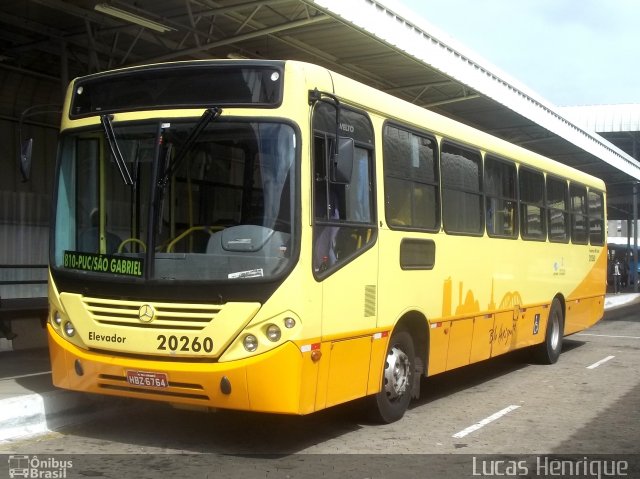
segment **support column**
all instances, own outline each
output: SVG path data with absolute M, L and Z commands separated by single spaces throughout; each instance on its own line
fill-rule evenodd
M 638 193 L 639 189 L 636 181 L 633 186 L 633 239 L 634 237 L 633 246 L 633 259 L 634 257 L 633 265 L 634 269 L 633 273 L 634 281 L 634 292 L 638 294 L 638 280 L 637 276 L 638 254 Z
M 624 260 L 629 267 L 626 276 L 626 284 L 629 288 L 633 283 L 634 273 L 631 264 L 633 257 L 632 250 L 633 246 L 632 242 L 633 228 L 633 218 L 629 215 L 626 221 L 626 247 L 624 255 Z
M 62 98 L 64 98 L 69 81 L 68 59 L 67 44 L 63 39 L 60 46 L 61 52 L 60 60 L 61 64 L 61 73 L 60 77 L 62 94 Z

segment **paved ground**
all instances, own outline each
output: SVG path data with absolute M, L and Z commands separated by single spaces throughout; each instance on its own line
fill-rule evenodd
M 290 477 L 473 477 L 479 466 L 496 475 L 506 463 L 490 462 L 491 455 L 508 455 L 528 468 L 529 477 L 558 477 L 538 473 L 538 463 L 556 455 L 570 455 L 591 465 L 598 460 L 622 460 L 636 468 L 640 463 L 640 353 L 640 318 L 636 295 L 607 297 L 608 312 L 604 320 L 586 332 L 567 338 L 559 363 L 552 366 L 533 365 L 522 351 L 424 380 L 422 398 L 412 406 L 403 420 L 387 426 L 373 425 L 365 419 L 357 402 L 304 417 L 295 417 L 229 412 L 210 414 L 177 410 L 162 404 L 129 400 L 107 401 L 84 406 L 84 414 L 65 415 L 76 423 L 59 424 L 51 431 L 20 439 L 13 438 L 0 442 L 0 454 L 34 457 L 73 461 L 66 477 Z M 27 391 L 43 386 L 47 374 L 36 374 L 46 363 L 25 353 L 22 361 L 32 373 L 15 381 Z M 65 414 L 49 412 L 44 413 L 45 422 Z M 640 471 L 636 470 L 620 477 L 640 477 Z M 0 478 L 5 470 L 6 463 L 0 458 Z

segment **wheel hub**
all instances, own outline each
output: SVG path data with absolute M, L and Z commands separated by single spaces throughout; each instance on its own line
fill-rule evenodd
M 554 350 L 558 348 L 560 341 L 560 324 L 558 316 L 554 314 L 550 327 L 552 327 L 551 338 L 551 346 Z
M 384 389 L 389 399 L 393 400 L 399 398 L 406 392 L 409 387 L 409 383 L 411 374 L 410 367 L 410 361 L 407 355 L 400 349 L 394 346 L 389 352 L 387 358 L 384 375 L 385 381 Z

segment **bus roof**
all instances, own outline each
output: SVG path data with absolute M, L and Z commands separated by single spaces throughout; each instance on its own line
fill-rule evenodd
M 366 110 L 381 117 L 427 131 L 439 137 L 444 137 L 479 149 L 488 153 L 542 170 L 548 173 L 568 178 L 604 192 L 607 188 L 602 180 L 552 159 L 533 152 L 472 127 L 396 97 L 315 64 L 293 60 L 287 60 L 283 62 L 289 67 L 305 69 L 307 78 L 312 78 L 321 72 L 328 73 L 333 77 L 334 93 L 346 103 Z M 77 78 L 70 83 L 63 112 L 70 112 L 71 100 L 74 86 L 79 82 L 91 79 L 100 79 L 114 75 L 119 76 L 133 71 L 163 69 L 193 65 L 247 65 L 251 66 L 282 65 L 283 61 L 212 59 L 162 63 L 123 68 Z M 62 120 L 62 129 L 69 127 L 69 116 L 65 113 Z M 88 121 L 74 122 L 80 127 Z

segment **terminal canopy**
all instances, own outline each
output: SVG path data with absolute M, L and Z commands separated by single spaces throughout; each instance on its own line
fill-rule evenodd
M 607 183 L 610 202 L 609 217 L 625 219 L 631 214 L 633 184 L 640 179 L 640 165 L 632 156 L 594 132 L 577 125 L 557 107 L 478 58 L 400 5 L 388 6 L 384 0 L 140 0 L 134 3 L 118 1 L 103 3 L 94 1 L 28 0 L 24 2 L 3 2 L 0 6 L 0 25 L 5 46 L 0 63 L 4 116 L 18 117 L 25 108 L 35 104 L 61 103 L 63 89 L 71 78 L 108 69 L 144 63 L 191 59 L 218 58 L 295 59 L 319 64 L 401 98 L 468 124 L 599 177 Z M 58 122 L 55 116 L 38 118 L 40 124 L 52 126 Z

